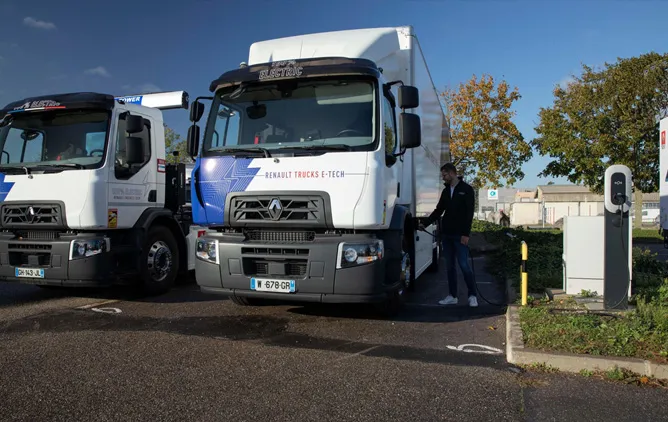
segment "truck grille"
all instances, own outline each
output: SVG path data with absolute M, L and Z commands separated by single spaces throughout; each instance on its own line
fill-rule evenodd
M 62 216 L 61 206 L 57 204 L 45 204 L 33 205 L 3 204 L 0 213 L 2 220 L 2 226 L 6 228 L 21 227 L 27 228 L 40 227 L 51 227 L 55 228 L 64 226 Z
M 315 238 L 315 231 L 273 231 L 251 230 L 244 230 L 245 240 L 250 241 L 254 241 L 270 243 L 295 243 L 312 242 Z
M 243 195 L 236 195 L 230 199 L 230 225 L 244 225 L 248 223 L 276 224 L 295 223 L 310 226 L 326 226 L 325 206 L 323 197 L 315 195 L 284 195 L 280 196 L 268 195 Z
M 243 260 L 244 273 L 248 276 L 285 276 L 301 278 L 305 278 L 307 267 L 307 260 L 270 261 L 264 260 L 260 258 L 247 258 Z
M 8 246 L 9 264 L 11 266 L 26 266 L 47 267 L 51 266 L 51 245 L 39 244 L 10 243 Z
M 307 272 L 309 249 L 294 248 L 244 247 L 242 250 L 242 262 L 244 274 L 248 276 L 283 276 L 300 278 L 304 278 Z

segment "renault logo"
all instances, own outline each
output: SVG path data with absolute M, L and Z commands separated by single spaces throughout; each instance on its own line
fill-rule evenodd
M 32 206 L 30 206 L 27 210 L 27 219 L 29 223 L 34 223 L 37 219 L 38 218 Z
M 273 220 L 277 220 L 280 218 L 282 210 L 282 205 L 279 199 L 277 198 L 273 198 L 270 202 L 267 208 L 269 214 Z

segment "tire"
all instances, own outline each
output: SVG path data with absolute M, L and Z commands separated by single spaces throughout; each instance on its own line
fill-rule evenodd
M 381 316 L 386 318 L 396 316 L 404 307 L 408 291 L 415 289 L 415 279 L 413 263 L 413 253 L 404 251 L 408 247 L 408 242 L 404 242 L 405 239 L 402 233 L 397 244 L 402 246 L 398 253 L 398 257 L 387 268 L 387 285 L 399 285 L 392 290 L 387 292 L 387 298 L 382 302 L 376 304 L 376 309 Z M 397 260 L 399 261 L 397 266 Z
M 171 231 L 166 226 L 155 226 L 150 229 L 144 243 L 141 254 L 140 263 L 141 289 L 146 295 L 157 295 L 165 293 L 173 287 L 177 276 L 179 272 L 179 253 L 178 246 Z
M 414 264 L 415 260 L 415 253 L 414 248 L 408 242 L 403 233 L 401 237 L 402 253 L 402 257 L 405 255 L 407 254 L 409 259 L 408 266 L 408 273 L 404 274 L 404 277 L 406 281 L 406 290 L 413 293 L 416 289 L 416 281 Z M 405 270 L 404 265 L 404 259 L 402 258 L 402 272 Z

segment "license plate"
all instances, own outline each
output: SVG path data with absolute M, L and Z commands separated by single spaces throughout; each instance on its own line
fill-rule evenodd
M 295 280 L 277 280 L 263 279 L 251 278 L 250 282 L 250 286 L 251 290 L 260 291 L 270 292 L 289 293 L 295 293 Z
M 44 269 L 22 268 L 15 268 L 15 275 L 16 277 L 25 278 L 44 278 Z

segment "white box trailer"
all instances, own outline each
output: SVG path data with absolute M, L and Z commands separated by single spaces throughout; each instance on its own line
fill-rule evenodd
M 196 279 L 203 291 L 225 295 L 241 305 L 256 299 L 281 299 L 324 302 L 375 302 L 393 309 L 424 271 L 437 265 L 438 243 L 432 236 L 416 231 L 415 217 L 429 215 L 436 206 L 443 185 L 439 174 L 443 156 L 449 160 L 448 133 L 444 111 L 413 28 L 406 26 L 308 34 L 251 44 L 248 63 L 225 73 L 211 83 L 213 104 L 199 151 L 199 125 L 192 125 L 188 139 L 190 153 L 199 154 L 193 174 L 193 221 L 211 230 L 197 241 Z M 195 102 L 190 119 L 197 123 L 204 109 Z
M 667 117 L 660 120 L 659 129 L 659 157 L 660 173 L 659 177 L 660 193 L 660 229 L 664 239 L 664 245 L 668 248 L 668 144 L 668 117 Z

